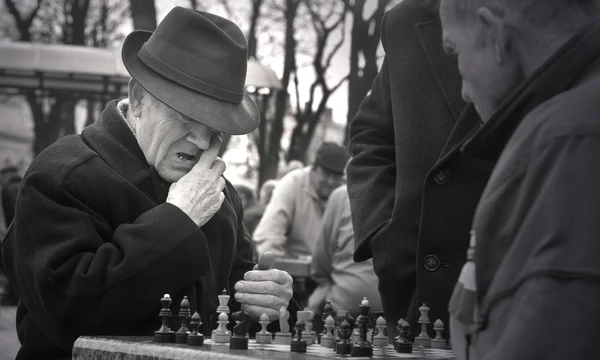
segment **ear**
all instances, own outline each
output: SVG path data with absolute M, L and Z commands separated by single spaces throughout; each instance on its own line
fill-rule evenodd
M 128 110 L 132 116 L 137 117 L 141 117 L 142 105 L 142 100 L 145 94 L 145 91 L 135 79 L 131 78 L 128 85 L 129 95 L 129 108 Z
M 489 33 L 491 44 L 493 47 L 495 54 L 496 60 L 500 63 L 504 62 L 507 56 L 508 42 L 508 30 L 505 25 L 503 17 L 499 16 L 487 7 L 482 7 L 477 10 L 478 18 L 485 30 Z

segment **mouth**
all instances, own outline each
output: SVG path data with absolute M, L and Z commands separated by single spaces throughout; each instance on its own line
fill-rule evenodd
M 175 155 L 181 160 L 186 161 L 192 161 L 196 160 L 196 157 L 194 155 L 186 154 L 188 153 L 179 152 Z

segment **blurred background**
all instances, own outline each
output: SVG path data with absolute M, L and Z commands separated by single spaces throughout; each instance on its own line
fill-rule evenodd
M 379 40 L 383 13 L 401 0 L 33 0 L 0 0 L 0 186 L 4 202 L 10 195 L 11 182 L 18 182 L 35 155 L 62 136 L 80 132 L 87 125 L 93 123 L 109 100 L 126 96 L 129 77 L 121 61 L 120 48 L 125 36 L 132 30 L 152 30 L 175 5 L 214 13 L 233 20 L 246 34 L 249 45 L 248 73 L 245 86 L 261 110 L 262 120 L 258 129 L 251 134 L 225 138 L 221 153 L 228 166 L 225 176 L 233 182 L 246 184 L 257 193 L 265 181 L 279 178 L 289 169 L 287 164 L 310 164 L 318 147 L 324 142 L 347 143 L 347 126 L 370 88 L 384 55 Z M 13 359 L 18 347 L 14 325 L 15 305 L 5 296 L 0 275 L 0 295 L 4 306 L 0 307 L 0 359 Z M 10 214 L 0 215 L 0 236 L 5 232 Z

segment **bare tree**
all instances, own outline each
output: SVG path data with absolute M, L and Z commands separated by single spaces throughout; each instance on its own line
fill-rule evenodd
M 362 101 L 370 89 L 378 70 L 377 59 L 377 50 L 381 33 L 381 26 L 386 7 L 390 4 L 390 0 L 377 0 L 377 7 L 371 15 L 366 18 L 363 17 L 366 0 L 343 0 L 346 4 L 347 8 L 352 16 L 351 44 L 350 49 L 350 65 L 348 89 L 348 102 L 347 125 L 344 142 L 346 145 L 348 141 L 348 126 L 356 114 Z M 361 66 L 361 59 L 363 63 Z
M 143 30 L 154 31 L 157 26 L 155 0 L 129 0 L 130 6 L 131 16 L 133 21 L 134 29 L 137 30 Z
M 330 97 L 343 83 L 347 77 L 340 79 L 333 85 L 329 85 L 327 79 L 327 71 L 331 66 L 333 58 L 342 46 L 345 40 L 345 23 L 346 11 L 345 6 L 339 7 L 337 2 L 326 0 L 303 0 L 310 14 L 311 23 L 316 34 L 315 49 L 312 59 L 312 66 L 316 77 L 310 86 L 309 100 L 301 107 L 298 91 L 298 75 L 297 68 L 294 69 L 294 78 L 296 89 L 296 124 L 292 133 L 291 142 L 288 151 L 288 160 L 294 160 L 306 161 L 306 151 L 313 137 L 315 130 L 327 108 L 327 103 Z M 339 30 L 339 39 L 332 44 L 332 35 Z M 320 96 L 316 97 L 318 92 Z

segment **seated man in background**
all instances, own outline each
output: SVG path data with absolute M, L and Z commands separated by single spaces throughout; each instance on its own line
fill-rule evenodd
M 279 180 L 274 190 L 271 200 L 267 206 L 262 218 L 253 234 L 253 238 L 256 244 L 258 253 L 261 254 L 268 250 L 272 251 L 276 256 L 298 257 L 311 255 L 313 250 L 326 203 L 332 191 L 343 183 L 345 167 L 349 159 L 349 153 L 345 148 L 334 143 L 325 142 L 318 150 L 313 165 L 292 171 Z
M 248 185 L 240 183 L 236 183 L 238 184 L 234 184 L 234 189 L 235 188 L 242 202 L 242 206 L 245 214 L 246 214 L 246 210 L 253 206 L 256 202 L 253 190 Z
M 160 298 L 169 293 L 175 309 L 187 295 L 192 313 L 197 311 L 202 319 L 202 332 L 207 335 L 215 325 L 210 319 L 218 307 L 217 296 L 224 287 L 237 301 L 229 302 L 232 312 L 242 308 L 256 320 L 265 312 L 272 321 L 278 319 L 280 306 L 287 306 L 292 295 L 292 278 L 281 270 L 253 270 L 252 243 L 242 223 L 242 204 L 231 184 L 223 176 L 226 164 L 217 156 L 223 133 L 244 134 L 253 131 L 259 123 L 259 111 L 244 90 L 247 61 L 247 43 L 242 31 L 229 20 L 207 13 L 175 6 L 153 32 L 133 31 L 124 41 L 122 55 L 124 64 L 132 77 L 128 89 L 128 99 L 110 101 L 97 121 L 83 130 L 82 134 L 64 137 L 39 154 L 25 175 L 18 198 L 13 226 L 2 241 L 2 254 L 7 273 L 21 296 L 16 321 L 21 347 L 16 359 L 70 359 L 75 340 L 81 335 L 152 335 L 160 326 Z M 174 315 L 169 326 L 176 329 L 180 321 Z
M 353 258 L 354 250 L 354 238 L 347 187 L 344 185 L 334 190 L 328 201 L 322 221 L 321 229 L 316 241 L 311 264 L 311 275 L 318 285 L 309 298 L 309 309 L 317 314 L 321 314 L 326 301 L 330 301 L 334 310 L 347 310 L 354 318 L 359 315 L 359 304 L 363 298 L 367 297 L 374 311 L 382 310 L 381 300 L 378 290 L 378 279 L 374 272 L 372 259 L 362 262 L 354 262 Z

